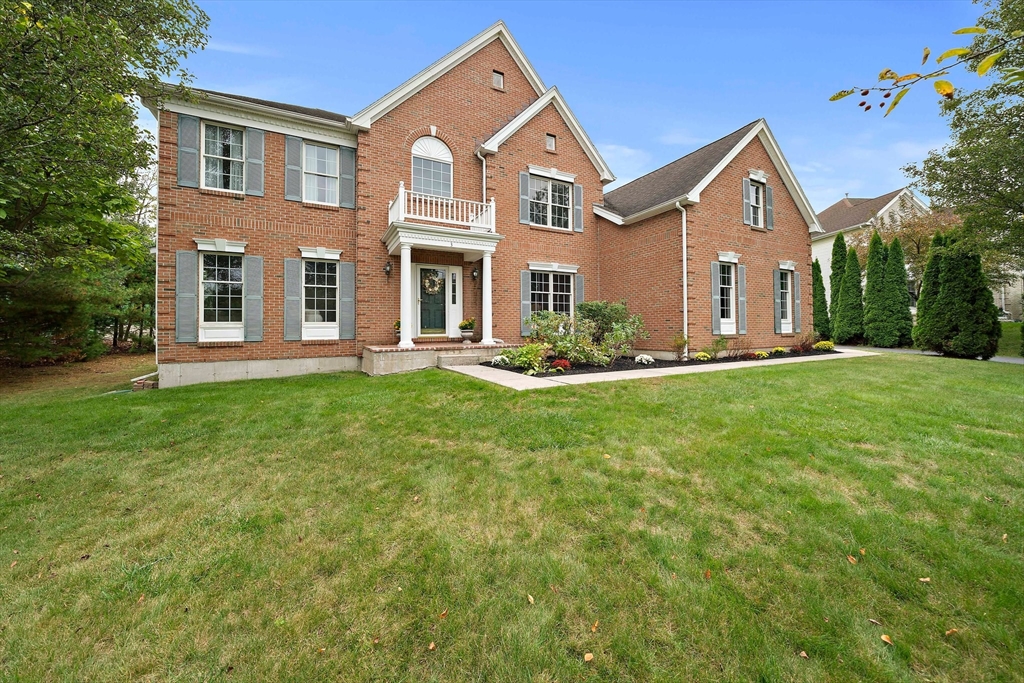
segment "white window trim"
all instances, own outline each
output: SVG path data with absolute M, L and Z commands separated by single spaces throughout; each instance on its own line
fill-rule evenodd
M 200 188 L 221 192 L 228 192 L 233 194 L 244 195 L 246 183 L 246 155 L 247 151 L 246 144 L 246 132 L 244 128 L 237 125 L 224 123 L 217 121 L 210 121 L 209 125 L 235 130 L 242 133 L 242 158 L 239 160 L 242 165 L 242 190 L 234 190 L 222 188 L 208 187 L 205 182 L 205 159 L 207 156 L 205 149 L 205 130 L 208 124 L 205 119 L 201 119 L 200 142 Z M 216 158 L 225 158 L 223 157 L 213 157 Z
M 796 263 L 793 261 L 787 261 L 779 260 L 779 270 L 785 270 L 794 271 L 796 267 Z
M 340 273 L 336 267 L 335 300 L 336 304 L 335 308 L 336 322 L 306 322 L 305 317 L 306 309 L 305 305 L 306 301 L 305 266 L 306 261 L 316 261 L 320 260 L 329 261 L 337 259 L 315 257 L 307 257 L 304 252 L 301 263 L 302 269 L 302 293 L 301 300 L 302 328 L 301 337 L 303 341 L 312 340 L 338 340 L 340 336 L 340 298 L 340 281 L 339 283 Z
M 306 197 L 306 174 L 330 178 L 333 177 L 337 182 L 337 192 L 340 201 L 341 186 L 340 179 L 341 159 L 340 148 L 334 145 L 330 145 L 307 140 L 303 139 L 301 152 L 302 160 L 301 168 L 302 172 L 301 185 L 302 183 L 302 202 L 312 204 L 324 206 L 338 206 L 338 202 L 333 203 L 329 202 L 321 202 Z M 317 147 L 322 147 L 335 150 L 337 155 L 337 174 L 333 176 L 312 171 L 307 171 L 306 166 L 306 148 L 311 145 Z
M 786 273 L 787 281 L 787 289 L 784 295 L 784 299 L 786 303 L 786 316 L 780 316 L 780 329 L 782 334 L 793 334 L 793 283 L 794 281 L 792 269 L 780 268 L 780 273 Z
M 529 271 L 543 272 L 542 271 L 574 274 L 578 272 L 580 266 L 569 264 L 563 264 L 552 262 L 527 262 Z
M 201 253 L 199 261 L 198 275 L 199 333 L 198 342 L 244 342 L 245 302 L 246 289 L 245 284 L 245 259 L 242 257 L 242 320 L 238 322 L 208 322 L 204 320 L 205 314 L 205 292 L 203 286 L 203 261 Z M 204 249 L 200 245 L 200 253 L 205 251 L 211 255 L 236 255 L 243 252 L 235 251 Z M 224 242 L 224 240 L 203 240 L 213 242 Z M 241 244 L 244 249 L 245 243 L 229 243 L 233 244 Z M 196 239 L 197 244 L 200 239 Z
M 504 73 L 493 69 L 492 74 L 492 87 L 502 90 L 504 90 Z
M 765 201 L 766 185 L 760 181 L 752 181 L 750 187 L 751 227 L 761 229 L 765 228 L 765 213 L 764 209 Z M 754 202 L 755 196 L 759 196 L 759 203 Z
M 738 319 L 737 312 L 737 276 L 738 268 L 737 264 L 739 255 L 731 252 L 725 252 L 726 255 L 736 256 L 736 260 L 729 261 L 723 260 L 720 256 L 720 262 L 730 267 L 731 271 L 731 281 L 729 301 L 730 318 L 723 318 L 720 316 L 719 322 L 721 335 L 733 335 L 737 334 Z M 719 281 L 718 285 L 721 294 L 721 276 L 719 276 Z
M 568 315 L 572 318 L 575 314 L 575 300 L 576 296 L 575 287 L 575 277 L 569 277 L 569 284 L 570 288 L 569 295 L 569 311 Z M 573 271 L 542 268 L 536 268 L 530 267 L 529 272 L 545 273 L 549 275 L 556 274 L 570 275 Z M 553 278 L 549 277 L 548 282 L 548 302 L 549 308 L 543 310 L 553 311 L 554 298 L 553 283 Z M 532 303 L 532 280 L 531 278 L 531 305 Z M 538 264 L 541 265 L 559 265 L 557 264 Z
M 749 169 L 749 178 L 753 181 L 761 183 L 766 184 L 769 177 L 767 173 L 762 170 L 756 169 Z
M 414 162 L 415 158 L 447 164 L 450 171 L 450 194 L 446 197 L 442 195 L 429 195 L 450 199 L 454 197 L 454 164 L 453 155 L 449 146 L 441 139 L 436 136 L 437 127 L 432 125 L 430 135 L 421 136 L 412 144 L 410 159 L 410 182 L 408 187 L 415 188 Z M 440 152 L 432 152 L 420 146 L 418 150 L 416 146 L 426 139 L 432 139 L 443 145 L 444 151 Z
M 547 228 L 553 230 L 572 232 L 574 227 L 575 209 L 575 189 L 572 181 L 556 177 L 553 175 L 546 175 L 539 173 L 534 173 L 532 169 L 539 168 L 529 164 L 530 172 L 530 176 L 534 176 L 550 182 L 554 181 L 569 185 L 568 227 L 564 228 L 551 225 L 552 210 L 552 198 L 553 194 L 549 186 L 547 203 L 548 209 L 547 213 L 549 222 L 546 224 L 541 224 L 530 221 L 529 225 L 537 227 Z M 544 171 L 557 172 L 557 169 L 540 169 Z M 571 178 L 576 178 L 573 174 Z M 531 198 L 529 201 L 534 202 Z
M 540 176 L 548 179 L 552 179 L 572 184 L 575 183 L 576 175 L 568 172 L 558 170 L 557 168 L 550 168 L 528 164 L 528 170 L 531 175 Z
M 216 239 L 194 238 L 196 244 L 199 251 L 215 252 L 235 254 L 244 253 L 248 242 L 235 241 L 231 241 L 223 239 Z
M 344 250 L 329 249 L 322 247 L 299 247 L 300 254 L 303 259 L 318 260 L 332 260 L 336 261 L 340 260 L 340 256 Z
M 718 252 L 718 261 L 727 263 L 736 264 L 740 260 L 741 254 L 733 252 Z
M 557 151 L 557 136 L 553 134 L 548 133 L 545 137 L 545 150 L 553 152 Z

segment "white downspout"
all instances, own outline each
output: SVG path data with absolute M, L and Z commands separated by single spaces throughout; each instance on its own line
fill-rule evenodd
M 687 209 L 677 201 L 675 207 L 682 213 L 682 247 L 683 269 L 683 333 L 687 340 L 687 344 L 684 350 L 684 357 L 688 358 L 689 349 L 688 314 L 688 264 L 687 241 Z
M 476 150 L 476 156 L 482 161 L 482 202 L 487 204 L 487 194 L 486 183 L 487 169 L 486 158 L 482 156 L 479 150 Z

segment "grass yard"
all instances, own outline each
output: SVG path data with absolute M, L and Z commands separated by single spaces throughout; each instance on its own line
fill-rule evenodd
M 1002 335 L 999 341 L 999 346 L 997 355 L 1004 356 L 1021 356 L 1021 345 L 1022 323 L 1006 322 L 1002 322 Z
M 226 680 L 467 681 L 1024 681 L 1024 367 L 889 353 L 863 358 L 516 393 L 441 370 L 378 378 L 342 374 L 107 395 L 96 382 L 0 393 L 0 681 Z

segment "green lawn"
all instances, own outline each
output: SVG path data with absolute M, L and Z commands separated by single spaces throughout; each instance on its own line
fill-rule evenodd
M 0 681 L 376 680 L 381 681 L 1024 681 L 1024 367 L 889 353 L 873 357 L 516 393 L 441 370 L 378 378 L 341 374 L 106 395 L 99 386 L 0 393 Z
M 1021 337 L 1022 323 L 1006 322 L 1002 323 L 1002 335 L 999 341 L 999 346 L 997 355 L 1006 356 L 1021 356 Z

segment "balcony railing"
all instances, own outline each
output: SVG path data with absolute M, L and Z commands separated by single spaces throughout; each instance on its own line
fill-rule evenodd
M 389 203 L 389 219 L 391 223 L 408 221 L 425 221 L 460 226 L 475 230 L 490 232 L 495 232 L 495 206 L 494 199 L 486 203 L 414 192 L 405 189 L 404 182 L 400 182 L 398 196 Z

